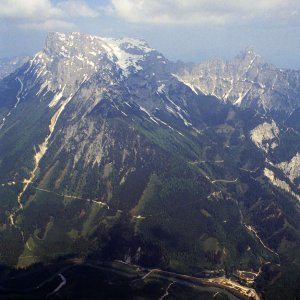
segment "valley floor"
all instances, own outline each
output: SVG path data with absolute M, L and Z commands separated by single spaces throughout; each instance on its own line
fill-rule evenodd
M 62 297 L 73 295 L 73 299 L 84 299 L 76 296 L 78 296 L 73 289 L 77 280 L 76 275 L 87 272 L 93 274 L 92 277 L 88 277 L 88 282 L 95 280 L 100 282 L 104 273 L 106 278 L 102 283 L 108 282 L 108 285 L 113 285 L 117 289 L 127 285 L 129 289 L 128 293 L 137 297 L 142 294 L 145 294 L 146 299 L 152 299 L 152 296 L 147 294 L 149 291 L 147 285 L 158 285 L 160 288 L 154 298 L 160 295 L 159 299 L 164 299 L 173 294 L 184 300 L 187 293 L 194 294 L 195 299 L 202 295 L 206 295 L 206 299 L 212 299 L 219 295 L 223 295 L 222 299 L 228 299 L 232 300 L 243 299 L 251 299 L 259 300 L 260 298 L 255 290 L 241 285 L 231 280 L 224 277 L 206 279 L 165 271 L 158 269 L 149 269 L 119 261 L 110 262 L 86 261 L 79 259 L 73 259 L 68 261 L 59 267 L 57 266 L 51 271 L 51 267 L 46 267 L 48 275 L 44 278 L 40 277 L 41 269 L 23 274 L 19 276 L 15 276 L 5 282 L 0 284 L 0 299 L 14 299 L 13 297 L 17 296 L 22 299 L 29 299 L 29 295 L 33 299 L 38 299 L 39 296 L 43 295 L 50 299 L 57 296 Z M 117 295 L 111 295 L 111 300 Z M 127 299 L 125 293 L 123 299 Z M 115 281 L 115 276 L 119 279 Z M 97 290 L 97 286 L 93 287 Z M 81 284 L 84 284 L 82 280 Z

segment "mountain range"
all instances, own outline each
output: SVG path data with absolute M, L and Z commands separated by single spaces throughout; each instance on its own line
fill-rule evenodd
M 251 49 L 247 49 L 230 61 L 215 60 L 197 64 L 173 63 L 142 40 L 129 38 L 104 38 L 76 33 L 50 33 L 47 38 L 45 48 L 12 72 L 8 72 L 0 82 L 0 240 L 0 262 L 8 267 L 29 268 L 38 263 L 48 264 L 61 257 L 103 261 L 123 260 L 127 263 L 195 276 L 199 274 L 224 274 L 254 288 L 264 299 L 293 299 L 299 294 L 297 280 L 300 275 L 299 247 L 300 241 L 300 179 L 299 128 L 300 86 L 299 71 L 283 70 L 268 64 Z
M 23 56 L 16 56 L 18 57 L 8 58 L 0 58 L 0 79 L 1 79 L 12 73 L 17 69 L 19 68 L 25 63 L 29 60 L 29 57 Z

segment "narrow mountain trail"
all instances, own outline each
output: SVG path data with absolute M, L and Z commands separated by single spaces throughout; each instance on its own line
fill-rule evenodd
M 243 168 L 239 168 L 240 170 L 250 173 L 256 173 L 260 168 L 259 167 L 254 170 L 251 170 Z
M 55 294 L 61 290 L 67 283 L 67 281 L 65 277 L 65 275 L 64 277 L 61 273 L 57 276 L 59 276 L 61 280 L 61 283 L 50 293 L 45 297 L 47 298 Z
M 247 230 L 247 231 L 251 232 L 265 249 L 270 252 L 274 254 L 279 260 L 280 262 L 280 258 L 279 254 L 266 245 L 262 239 L 259 236 L 257 232 L 254 228 L 253 226 L 247 225 L 244 221 L 243 215 L 241 210 L 239 206 L 237 201 L 236 200 L 236 204 L 238 208 L 240 216 L 240 221 L 241 225 L 245 227 Z
M 215 164 L 213 163 L 218 164 L 223 164 L 224 162 L 224 160 L 218 160 L 212 161 L 214 160 L 209 161 L 203 160 L 196 160 L 198 161 L 194 161 L 188 162 L 192 165 L 202 164 L 210 164 L 208 163 Z
M 0 125 L 0 130 L 2 129 L 5 124 L 5 123 L 7 119 L 12 113 L 13 110 L 16 109 L 20 101 L 22 92 L 23 92 L 24 87 L 23 83 L 19 77 L 17 77 L 16 80 L 18 80 L 20 84 L 20 88 L 17 95 L 16 96 L 17 101 L 14 106 L 7 114 L 3 119 L 1 124 Z
M 234 183 L 238 182 L 238 178 L 237 178 L 233 180 L 217 179 L 213 179 L 206 175 L 205 174 L 205 178 L 213 184 L 214 184 L 218 182 L 229 183 Z
M 222 179 L 218 180 L 212 180 L 211 183 L 213 183 L 213 184 L 217 182 L 232 183 L 236 183 L 238 180 L 238 178 L 234 179 L 236 180 L 220 180 Z
M 50 193 L 58 196 L 64 198 L 76 199 L 98 204 L 102 206 L 106 206 L 108 210 L 109 209 L 110 209 L 109 205 L 106 203 L 99 201 L 99 199 L 95 198 L 96 199 L 85 198 L 78 196 L 59 193 L 56 192 L 51 190 L 40 188 L 36 186 L 34 186 L 32 182 L 30 182 L 27 187 L 32 186 L 30 187 L 38 191 L 43 192 Z M 6 184 L 1 184 L 1 186 L 9 186 L 11 187 L 15 185 L 17 183 L 11 184 L 10 182 Z M 19 182 L 22 183 L 24 182 Z
M 166 290 L 164 295 L 160 298 L 158 299 L 161 300 L 162 300 L 169 296 L 170 292 L 169 292 L 171 287 L 175 284 L 175 282 L 171 282 L 168 286 Z
M 142 277 L 143 281 L 144 280 L 148 277 L 153 273 L 159 271 L 159 269 L 153 269 L 151 270 Z
M 35 189 L 39 191 L 44 192 L 51 193 L 64 198 L 68 198 L 82 200 L 95 203 L 100 205 L 102 206 L 106 206 L 108 210 L 109 209 L 111 208 L 105 203 L 97 200 L 100 200 L 98 199 L 83 198 L 78 196 L 65 194 L 60 194 L 50 190 L 40 188 L 33 186 L 31 186 Z
M 244 224 L 245 227 L 251 232 L 252 232 L 259 241 L 264 248 L 271 252 L 278 257 L 278 259 L 280 258 L 278 253 L 273 250 L 266 245 L 259 236 L 257 232 L 254 228 L 255 227 Z

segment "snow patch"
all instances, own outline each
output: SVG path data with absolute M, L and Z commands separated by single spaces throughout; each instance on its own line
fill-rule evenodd
M 36 96 L 39 96 L 46 87 L 49 87 L 47 88 L 51 87 L 51 82 L 47 80 L 40 86 L 40 89 L 39 90 L 36 94 Z
M 162 84 L 158 87 L 157 92 L 159 93 L 163 93 L 164 87 L 165 89 L 165 84 Z
M 103 47 L 107 52 L 110 58 L 117 63 L 119 67 L 123 70 L 123 74 L 128 77 L 129 72 L 129 68 L 132 67 L 135 73 L 143 69 L 139 62 L 145 60 L 145 55 L 153 51 L 153 49 L 149 47 L 142 41 L 128 38 L 120 39 L 104 38 L 100 38 L 104 42 Z M 131 52 L 125 50 L 131 50 L 131 49 L 135 50 L 136 49 L 141 50 L 138 52 L 142 52 L 142 54 L 134 54 Z M 116 61 L 113 59 L 116 58 Z
M 56 94 L 55 95 L 53 99 L 49 104 L 48 107 L 51 108 L 55 107 L 59 102 L 62 98 L 63 96 L 63 92 L 66 86 L 67 85 L 65 85 L 62 90 L 63 91 L 61 91 Z
M 146 109 L 139 105 L 140 110 L 146 113 L 151 120 L 158 125 L 160 125 L 158 123 L 154 118 Z

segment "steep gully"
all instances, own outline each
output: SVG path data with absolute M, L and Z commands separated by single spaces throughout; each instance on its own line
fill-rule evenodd
M 38 145 L 38 149 L 34 156 L 34 169 L 30 172 L 28 180 L 25 178 L 22 183 L 23 187 L 21 191 L 18 195 L 17 200 L 19 207 L 9 215 L 8 219 L 9 218 L 11 225 L 15 226 L 14 217 L 18 211 L 23 210 L 22 197 L 28 188 L 32 183 L 35 177 L 40 164 L 41 159 L 43 158 L 46 153 L 48 149 L 48 145 L 60 116 L 65 109 L 65 108 L 72 99 L 73 97 L 79 90 L 81 86 L 87 79 L 86 76 L 78 86 L 76 93 L 70 95 L 65 101 L 63 101 L 59 108 L 54 114 L 50 121 L 49 128 L 49 132 L 42 144 Z M 109 206 L 107 204 L 97 201 L 99 199 L 83 199 L 83 198 L 71 195 L 67 195 L 57 194 L 59 196 L 70 198 L 74 198 L 84 200 L 91 202 L 94 202 L 107 207 L 109 210 Z M 14 107 L 15 109 L 20 101 L 20 96 L 23 90 L 23 84 L 21 80 L 17 78 L 21 85 L 20 89 L 16 97 L 17 98 L 17 102 Z M 53 193 L 55 192 L 44 189 L 41 189 L 37 187 L 32 187 L 38 190 L 45 192 Z M 8 185 L 13 185 L 16 183 L 13 181 Z
M 63 101 L 61 105 L 57 111 L 55 113 L 51 119 L 49 126 L 49 133 L 46 137 L 44 141 L 38 146 L 38 150 L 35 154 L 34 159 L 34 167 L 32 171 L 31 171 L 29 175 L 30 175 L 28 179 L 24 179 L 23 183 L 23 187 L 17 198 L 17 203 L 18 201 L 19 208 L 12 213 L 9 217 L 11 224 L 11 225 L 15 225 L 14 221 L 14 217 L 17 212 L 23 209 L 23 205 L 21 201 L 21 199 L 23 195 L 26 191 L 28 187 L 32 182 L 36 175 L 36 173 L 39 167 L 39 164 L 41 160 L 44 156 L 48 149 L 48 144 L 51 137 L 61 114 L 64 110 L 67 104 L 70 102 L 73 97 L 73 95 L 69 95 L 71 96 L 64 101 Z M 17 101 L 18 104 L 19 100 L 20 91 L 17 96 L 18 102 Z M 21 85 L 22 90 L 23 89 L 23 85 Z
M 71 99 L 71 97 L 68 98 L 68 99 L 64 101 L 60 108 L 59 108 L 51 119 L 51 121 L 49 127 L 49 133 L 46 137 L 43 143 L 38 146 L 39 150 L 35 153 L 34 160 L 35 162 L 34 169 L 31 171 L 29 179 L 24 179 L 23 183 L 24 185 L 22 190 L 19 194 L 17 199 L 20 209 L 23 209 L 23 206 L 21 202 L 21 199 L 23 195 L 34 178 L 36 174 L 36 172 L 39 166 L 39 164 L 41 160 L 44 156 L 48 148 L 49 139 L 50 139 L 52 135 L 59 117 L 65 108 L 65 107 Z

